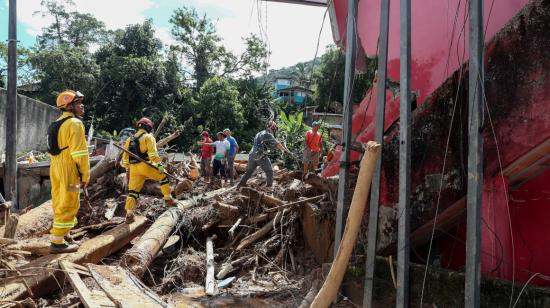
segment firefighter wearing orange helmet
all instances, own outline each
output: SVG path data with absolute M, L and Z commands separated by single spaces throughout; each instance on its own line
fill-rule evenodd
M 65 90 L 59 94 L 56 100 L 56 105 L 63 113 L 48 129 L 48 151 L 51 157 L 50 175 L 53 215 L 53 223 L 50 231 L 51 235 L 50 253 L 59 253 L 70 252 L 78 250 L 78 245 L 73 243 L 68 233 L 77 223 L 76 217 L 79 207 L 80 187 L 87 188 L 90 176 L 90 169 L 89 156 L 85 136 L 85 127 L 80 119 L 84 114 L 84 108 L 83 104 L 84 96 L 79 91 Z
M 150 119 L 143 117 L 137 122 L 136 126 L 138 130 L 135 135 L 127 139 L 124 148 L 130 152 L 151 163 L 156 167 L 156 169 L 131 157 L 128 153 L 124 152 L 122 158 L 121 165 L 126 169 L 129 174 L 128 193 L 125 205 L 126 213 L 126 222 L 130 223 L 134 221 L 134 212 L 140 192 L 143 186 L 144 182 L 148 179 L 156 181 L 160 181 L 160 189 L 167 206 L 173 206 L 176 204 L 171 195 L 171 189 L 168 178 L 164 172 L 164 167 L 161 163 L 161 159 L 157 151 L 156 142 L 155 138 L 151 133 L 153 129 L 153 123 Z

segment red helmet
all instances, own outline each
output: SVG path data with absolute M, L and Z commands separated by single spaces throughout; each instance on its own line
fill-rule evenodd
M 208 137 L 209 135 L 208 131 L 204 131 L 201 133 L 201 137 L 202 136 Z
M 143 126 L 147 126 L 152 130 L 154 126 L 152 121 L 148 118 L 146 117 L 142 117 L 136 124 L 137 127 Z

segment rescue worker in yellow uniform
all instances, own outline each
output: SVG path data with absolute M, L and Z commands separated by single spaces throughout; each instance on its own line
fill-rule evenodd
M 56 106 L 64 112 L 55 122 L 51 124 L 48 130 L 48 146 L 51 157 L 50 176 L 53 213 L 53 225 L 50 231 L 51 235 L 50 253 L 57 253 L 72 252 L 78 250 L 78 245 L 73 243 L 68 233 L 78 223 L 76 218 L 79 207 L 79 201 L 80 187 L 86 189 L 90 176 L 90 169 L 89 156 L 85 136 L 85 128 L 80 118 L 84 115 L 83 96 L 79 91 L 66 90 L 59 94 L 56 100 Z
M 126 213 L 126 222 L 130 223 L 134 221 L 134 212 L 140 192 L 146 179 L 160 181 L 160 189 L 167 206 L 174 206 L 176 203 L 171 194 L 171 189 L 168 178 L 164 172 L 165 170 L 157 151 L 156 142 L 155 138 L 151 133 L 153 129 L 153 123 L 150 119 L 143 117 L 137 122 L 136 126 L 138 130 L 135 135 L 127 139 L 124 148 L 130 152 L 151 163 L 155 168 L 143 162 L 140 162 L 136 159 L 131 157 L 128 153 L 124 152 L 122 158 L 121 165 L 126 169 L 129 174 L 128 193 L 125 205 Z

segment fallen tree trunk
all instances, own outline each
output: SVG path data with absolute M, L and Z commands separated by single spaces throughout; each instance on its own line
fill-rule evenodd
M 266 205 L 271 208 L 283 205 L 286 203 L 284 201 L 272 196 L 267 195 L 259 192 L 249 187 L 242 187 L 242 192 L 246 193 L 250 200 L 256 200 L 260 199 L 260 202 Z
M 381 147 L 378 143 L 370 141 L 367 145 L 366 150 L 361 161 L 361 165 L 347 220 L 345 228 L 339 248 L 333 262 L 329 273 L 320 291 L 311 305 L 311 307 L 328 307 L 335 299 L 344 275 L 353 249 L 355 245 L 368 197 L 372 178 L 374 171 L 376 162 L 379 157 Z
M 144 273 L 165 243 L 171 234 L 173 229 L 181 219 L 183 211 L 178 208 L 169 208 L 155 220 L 153 224 L 143 235 L 135 245 L 124 254 L 120 263 L 138 277 L 142 277 Z
M 93 184 L 97 179 L 115 167 L 115 160 L 110 159 L 110 158 L 106 156 L 94 166 L 90 171 L 90 177 L 89 184 Z
M 157 147 L 160 148 L 166 145 L 170 142 L 180 136 L 180 132 L 181 131 L 177 130 L 175 132 L 168 136 L 164 138 L 157 142 Z
M 317 174 L 310 173 L 304 181 L 307 184 L 311 185 L 316 188 L 323 191 L 329 190 L 332 193 L 336 193 L 338 186 L 338 176 L 327 177 L 323 177 Z M 293 171 L 289 173 L 291 177 L 301 180 L 303 172 L 301 171 Z
M 1 299 L 11 301 L 19 300 L 29 296 L 29 292 L 25 286 L 24 281 L 28 284 L 31 291 L 37 298 L 48 294 L 60 287 L 57 282 L 64 279 L 63 273 L 59 268 L 59 261 L 64 260 L 78 264 L 89 263 L 95 263 L 117 251 L 130 242 L 133 238 L 142 233 L 146 226 L 146 218 L 138 216 L 132 224 L 123 224 L 83 243 L 77 252 L 64 254 L 51 254 L 37 259 L 19 268 L 18 271 L 25 274 L 30 272 L 37 275 L 31 278 L 23 278 L 24 282 L 14 282 L 0 286 Z
M 18 228 L 16 229 L 15 236 L 16 239 L 20 239 L 39 236 L 47 233 L 51 226 L 53 219 L 53 214 L 52 205 L 50 200 L 31 210 L 19 216 Z M 0 234 L 4 234 L 5 230 L 5 225 L 0 228 Z

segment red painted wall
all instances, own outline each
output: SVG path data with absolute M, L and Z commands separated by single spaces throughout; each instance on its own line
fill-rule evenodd
M 516 17 L 500 33 L 494 34 L 528 2 L 524 0 L 503 0 L 499 1 L 486 1 L 486 17 L 490 12 L 491 19 L 486 21 L 487 26 L 486 69 L 488 73 L 486 84 L 486 93 L 500 153 L 499 157 L 487 116 L 484 137 L 484 156 L 485 173 L 483 198 L 482 269 L 484 275 L 511 280 L 515 260 L 515 280 L 526 281 L 530 276 L 531 271 L 539 271 L 550 277 L 550 248 L 545 235 L 550 233 L 550 223 L 546 222 L 550 216 L 550 176 L 548 172 L 509 194 L 511 207 L 507 207 L 507 180 L 498 176 L 501 162 L 504 168 L 534 147 L 550 137 L 550 59 L 548 50 L 548 5 L 540 1 L 531 1 L 529 10 Z M 467 2 L 455 0 L 446 1 L 428 0 L 413 6 L 412 87 L 420 94 L 418 103 L 422 103 L 463 63 L 467 61 L 467 31 L 461 31 L 464 20 L 464 7 L 457 8 L 457 4 Z M 379 20 L 379 0 L 361 0 L 359 6 L 358 30 L 362 45 L 368 54 L 375 54 Z M 373 138 L 376 94 L 374 90 L 369 92 L 353 116 L 353 132 L 355 141 L 367 141 Z M 456 234 L 443 237 L 439 242 L 442 253 L 442 264 L 454 269 L 463 269 L 465 232 L 463 223 L 455 230 Z M 398 53 L 398 2 L 392 1 L 390 22 L 389 77 L 398 81 L 399 64 Z M 399 117 L 399 98 L 387 91 L 385 126 L 387 130 Z M 428 164 L 413 162 L 413 174 L 418 174 L 420 179 L 428 174 L 441 172 L 441 157 L 435 156 Z M 395 180 L 388 185 L 387 174 L 383 174 L 381 206 L 395 206 Z M 345 26 L 341 19 L 345 17 L 345 0 L 335 1 L 339 27 Z M 323 172 L 324 176 L 338 173 L 338 166 L 337 161 Z M 386 144 L 396 138 L 396 129 L 390 129 L 386 138 Z M 535 283 L 550 286 L 548 281 L 536 278 Z M 441 140 L 434 140 L 434 146 L 441 146 Z M 455 13 L 458 21 L 458 27 L 454 27 Z M 428 102 L 437 102 L 439 98 L 430 98 Z M 351 159 L 358 159 L 358 154 L 354 153 Z M 512 236 L 510 232 L 510 218 L 512 222 Z M 461 81 L 467 83 L 467 75 Z M 441 130 L 449 129 L 442 125 Z

